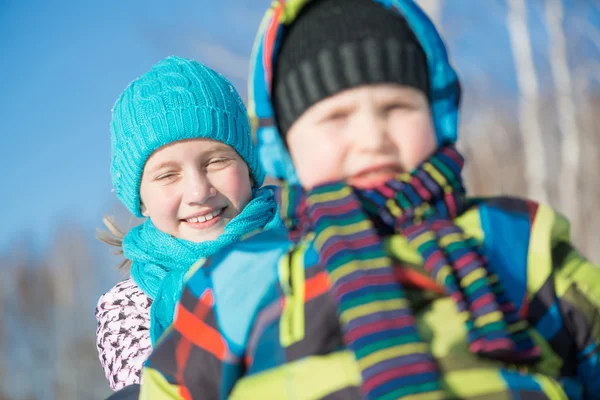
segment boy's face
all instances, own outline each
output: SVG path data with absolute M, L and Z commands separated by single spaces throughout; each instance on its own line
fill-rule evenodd
M 354 187 L 368 188 L 393 178 L 400 173 L 410 171 L 432 154 L 437 146 L 436 138 L 428 101 L 423 93 L 413 88 L 391 84 L 379 84 L 356 87 L 339 93 L 314 104 L 294 122 L 287 134 L 286 139 L 300 182 L 305 189 L 310 189 L 318 185 L 342 179 Z
M 208 139 L 193 139 L 170 144 L 159 149 L 149 157 L 145 165 L 140 186 L 140 194 L 142 201 L 142 214 L 150 218 L 158 229 L 175 237 L 194 242 L 213 240 L 223 233 L 225 225 L 241 212 L 251 199 L 252 193 L 252 183 L 247 165 L 234 149 L 220 142 Z

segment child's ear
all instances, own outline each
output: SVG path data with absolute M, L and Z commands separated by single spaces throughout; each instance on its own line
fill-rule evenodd
M 147 209 L 146 209 L 145 205 L 141 202 L 140 201 L 140 206 L 141 212 L 143 216 L 148 217 Z

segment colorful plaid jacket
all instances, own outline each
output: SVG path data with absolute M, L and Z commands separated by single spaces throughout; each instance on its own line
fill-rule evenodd
M 285 230 L 273 230 L 257 234 L 233 246 L 190 274 L 174 323 L 150 357 L 143 372 L 142 399 L 223 399 L 227 398 L 266 399 L 361 399 L 358 387 L 361 379 L 353 356 L 344 348 L 334 302 L 328 292 L 329 282 L 326 273 L 318 266 L 310 234 L 296 246 L 290 242 Z M 533 328 L 534 340 L 542 350 L 542 360 L 532 367 L 518 367 L 476 357 L 468 351 L 465 326 L 452 300 L 427 283 L 427 279 L 407 291 L 421 331 L 443 372 L 443 382 L 449 398 L 480 399 L 518 399 L 522 398 L 577 399 L 600 399 L 600 270 L 580 255 L 570 244 L 568 222 L 548 207 L 514 199 L 497 198 L 487 200 L 470 209 L 456 220 L 457 225 L 480 242 L 483 254 L 505 285 L 511 299 Z M 397 262 L 399 275 L 406 268 L 426 278 L 418 253 L 400 236 L 386 237 L 386 250 Z

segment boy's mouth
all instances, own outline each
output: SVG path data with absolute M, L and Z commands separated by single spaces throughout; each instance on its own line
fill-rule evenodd
M 191 227 L 195 228 L 204 229 L 211 227 L 218 223 L 222 219 L 222 215 L 224 211 L 227 207 L 223 207 L 209 212 L 187 218 L 181 221 L 185 223 Z
M 394 178 L 405 171 L 397 165 L 383 165 L 366 169 L 354 175 L 347 180 L 347 183 L 352 186 L 361 189 L 369 189 L 380 185 Z

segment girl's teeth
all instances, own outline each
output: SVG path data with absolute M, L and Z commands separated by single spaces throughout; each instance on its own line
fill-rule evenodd
M 217 216 L 221 214 L 222 210 L 220 209 L 219 209 L 203 216 L 201 216 L 190 218 L 187 221 L 191 223 L 205 222 L 211 220 Z

